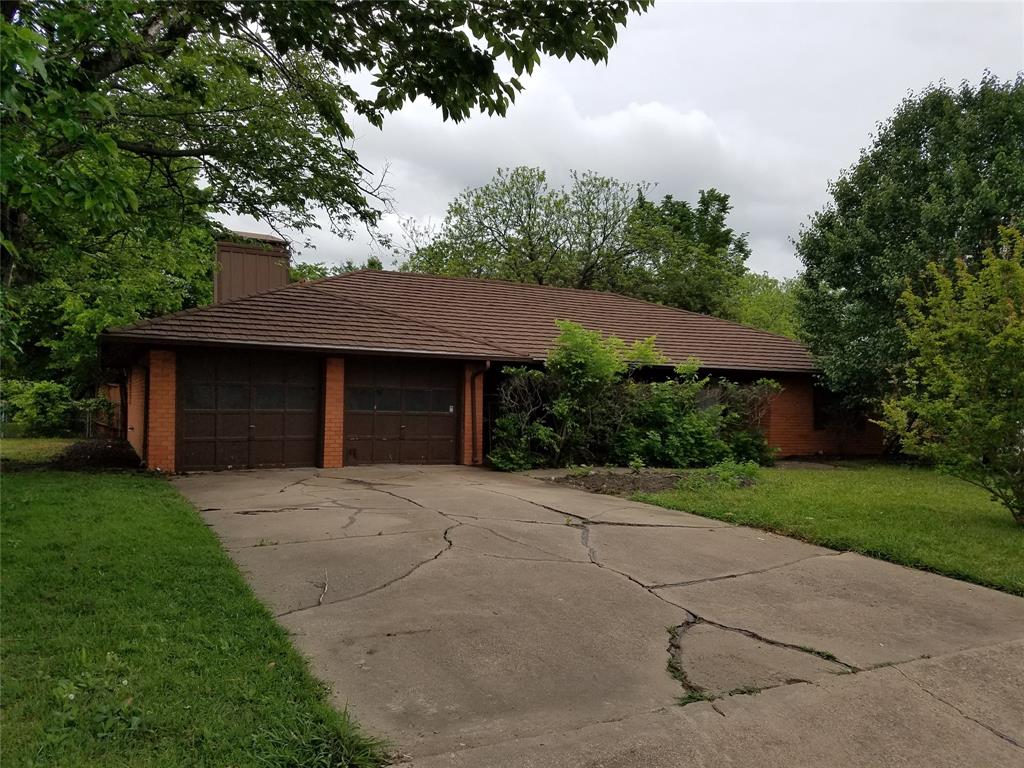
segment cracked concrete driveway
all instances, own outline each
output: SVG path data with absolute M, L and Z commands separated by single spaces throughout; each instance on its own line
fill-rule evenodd
M 539 479 L 461 467 L 364 467 L 339 470 L 277 470 L 183 476 L 173 482 L 198 507 L 253 586 L 311 660 L 315 673 L 333 686 L 336 706 L 349 708 L 367 729 L 391 740 L 409 766 L 645 766 L 1024 766 L 1024 600 L 977 586 L 720 522 L 546 483 Z

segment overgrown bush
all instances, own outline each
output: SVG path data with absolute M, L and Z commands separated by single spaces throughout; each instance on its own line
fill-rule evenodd
M 32 381 L 4 380 L 2 386 L 3 406 L 5 418 L 17 426 L 25 434 L 41 436 L 50 436 L 60 434 L 68 430 L 74 405 L 71 393 L 68 387 L 58 382 L 50 381 Z
M 1024 232 L 1006 227 L 999 250 L 987 250 L 977 273 L 972 273 L 961 260 L 952 272 L 932 263 L 928 270 L 927 290 L 918 296 L 908 288 L 902 299 L 907 314 L 902 326 L 913 358 L 900 391 L 885 401 L 883 426 L 900 437 L 904 452 L 933 461 L 941 468 L 989 491 L 1024 527 Z
M 636 373 L 643 368 L 664 363 L 652 337 L 629 346 L 615 336 L 605 337 L 573 323 L 559 322 L 560 334 L 543 369 L 507 368 L 501 390 L 501 415 L 496 421 L 490 461 L 500 469 L 517 470 L 540 466 L 567 466 L 583 464 L 678 467 L 707 466 L 729 459 L 767 463 L 772 456 L 759 427 L 768 398 L 779 386 L 765 379 L 746 386 L 700 376 L 698 360 L 676 367 L 673 379 L 652 382 L 638 380 Z

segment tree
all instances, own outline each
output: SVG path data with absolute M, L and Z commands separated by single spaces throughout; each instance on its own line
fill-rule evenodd
M 793 338 L 798 338 L 797 293 L 801 284 L 800 278 L 784 279 L 776 279 L 765 273 L 749 272 L 741 277 L 737 294 L 735 319 L 744 324 Z
M 4 3 L 0 20 L 0 123 L 4 139 L 0 162 L 0 243 L 4 289 L 4 357 L 9 360 L 44 337 L 31 323 L 20 290 L 75 271 L 77 279 L 91 279 L 67 260 L 89 259 L 102 271 L 123 243 L 136 244 L 135 252 L 159 284 L 145 289 L 162 294 L 175 309 L 195 300 L 179 281 L 180 273 L 205 274 L 213 256 L 189 249 L 173 250 L 177 264 L 157 264 L 162 244 L 190 244 L 213 229 L 210 215 L 221 211 L 251 215 L 276 229 L 317 227 L 314 211 L 325 211 L 332 231 L 342 235 L 358 224 L 372 227 L 380 216 L 381 186 L 360 163 L 352 145 L 354 115 L 380 127 L 386 115 L 418 96 L 427 98 L 447 119 L 462 120 L 475 110 L 503 115 L 522 86 L 516 77 L 500 75 L 497 64 L 505 59 L 517 75 L 532 71 L 542 55 L 603 61 L 630 12 L 646 10 L 649 0 L 610 0 L 598 3 L 515 2 L 495 4 L 470 0 L 371 2 L 192 2 L 185 0 L 39 0 Z M 372 73 L 372 94 L 359 93 L 348 80 L 361 72 Z M 162 301 L 123 312 L 131 319 L 168 308 Z M 91 285 L 71 287 L 91 294 Z
M 982 253 L 997 243 L 999 225 L 1009 225 L 1024 212 L 1024 76 L 1007 83 L 987 74 L 976 88 L 965 83 L 956 89 L 941 85 L 907 97 L 890 120 L 879 126 L 877 135 L 856 164 L 831 185 L 832 202 L 814 216 L 798 238 L 797 251 L 806 268 L 799 306 L 802 330 L 831 386 L 855 403 L 877 404 L 893 382 L 904 377 L 909 353 L 898 321 L 903 310 L 899 299 L 908 278 L 916 291 L 931 260 L 950 270 L 959 256 L 970 272 L 980 267 Z
M 338 276 L 351 272 L 364 269 L 375 270 L 383 270 L 383 264 L 378 256 L 369 256 L 363 265 L 357 265 L 350 259 L 342 263 L 329 265 L 323 262 L 297 262 L 290 265 L 289 270 L 289 282 L 305 282 Z
M 448 275 L 484 277 L 576 288 L 617 290 L 638 267 L 636 248 L 629 242 L 627 225 L 638 198 L 638 188 L 592 173 L 571 172 L 571 184 L 564 188 L 550 188 L 545 171 L 538 168 L 499 169 L 490 183 L 463 192 L 450 203 L 440 231 L 431 239 L 416 243 L 401 266 L 406 270 Z
M 988 249 L 973 272 L 964 260 L 957 261 L 952 272 L 936 262 L 929 265 L 925 291 L 919 295 L 907 289 L 903 296 L 908 318 L 900 327 L 912 356 L 902 391 L 884 402 L 884 425 L 902 438 L 904 451 L 925 458 L 989 492 L 1009 509 L 1017 522 L 1024 526 L 1024 237 L 1019 230 L 1004 229 L 999 250 Z
M 411 245 L 401 269 L 444 275 L 485 277 L 573 288 L 607 290 L 648 299 L 696 311 L 728 316 L 734 311 L 735 297 L 749 252 L 745 235 L 738 235 L 725 222 L 730 209 L 729 196 L 714 189 L 701 191 L 696 207 L 667 195 L 658 206 L 644 198 L 650 184 L 633 185 L 590 172 L 571 172 L 568 186 L 552 188 L 542 168 L 501 169 L 488 184 L 462 192 L 448 207 L 447 215 L 437 234 L 414 229 L 409 230 Z
M 730 318 L 736 315 L 736 302 L 741 279 L 747 271 L 745 263 L 751 252 L 745 234 L 738 234 L 725 223 L 731 207 L 729 196 L 713 188 L 699 191 L 698 205 L 694 206 L 667 195 L 658 206 L 644 199 L 639 200 L 631 225 L 630 238 L 644 254 L 651 278 L 644 292 L 647 298 L 684 309 Z

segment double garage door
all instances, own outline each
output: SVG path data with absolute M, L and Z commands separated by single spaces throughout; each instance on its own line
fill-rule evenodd
M 323 403 L 323 361 L 314 355 L 223 351 L 182 351 L 178 356 L 178 402 L 177 437 L 178 467 L 185 471 L 243 468 L 315 466 L 320 463 Z M 461 366 L 455 363 L 404 358 L 347 358 L 345 368 L 344 460 L 346 464 L 392 463 L 455 463 L 457 458 Z
M 314 356 L 218 351 L 214 352 L 184 352 L 178 355 L 178 466 L 184 470 L 197 470 L 268 467 L 315 466 L 319 457 L 322 403 L 322 362 Z

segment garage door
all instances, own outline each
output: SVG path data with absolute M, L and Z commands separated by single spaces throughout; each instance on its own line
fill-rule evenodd
M 218 351 L 181 353 L 178 359 L 178 467 L 184 470 L 303 466 L 317 465 L 319 446 L 322 372 L 321 361 L 315 357 L 274 353 L 244 353 Z
M 457 458 L 459 366 L 453 363 L 387 358 L 350 358 L 346 360 L 345 377 L 346 382 L 344 439 L 346 464 L 392 463 L 455 463 Z

